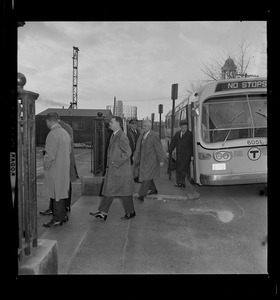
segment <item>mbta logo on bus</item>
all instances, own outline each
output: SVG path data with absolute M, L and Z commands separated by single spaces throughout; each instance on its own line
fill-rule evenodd
M 248 152 L 248 157 L 249 159 L 254 161 L 259 159 L 261 155 L 261 152 L 259 148 L 253 147 L 254 148 L 250 148 Z

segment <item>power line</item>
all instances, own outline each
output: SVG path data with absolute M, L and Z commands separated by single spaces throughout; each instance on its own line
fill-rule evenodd
M 171 98 L 169 97 L 163 97 L 161 98 L 155 98 L 145 99 L 125 100 L 120 100 L 123 102 L 134 102 L 149 101 L 156 101 L 167 100 L 171 100 Z M 185 97 L 188 95 L 178 95 L 178 99 L 180 97 Z

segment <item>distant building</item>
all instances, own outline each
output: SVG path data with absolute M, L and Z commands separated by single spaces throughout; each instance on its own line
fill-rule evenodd
M 115 112 L 114 114 L 114 106 L 112 105 L 105 106 L 107 107 L 105 108 L 111 110 L 112 114 L 119 116 L 123 118 L 130 119 L 137 119 L 137 107 L 135 106 L 123 105 L 123 103 L 121 100 L 117 100 L 119 101 L 116 101 Z
M 136 106 L 132 106 L 124 105 L 123 110 L 123 114 L 126 119 L 137 119 L 137 108 Z
M 228 79 L 235 78 L 237 73 L 237 67 L 234 63 L 233 59 L 232 59 L 229 57 L 225 62 L 222 68 L 221 69 L 222 75 L 222 79 Z
M 116 102 L 115 109 L 115 113 L 114 111 L 114 107 L 115 106 L 111 105 L 106 106 L 106 109 L 110 109 L 113 115 L 114 115 L 118 116 L 123 117 L 123 102 L 121 100 L 117 100 Z
M 112 112 L 107 109 L 69 109 L 49 108 L 35 116 L 36 128 L 36 146 L 44 145 L 46 137 L 50 130 L 47 128 L 45 118 L 47 114 L 51 112 L 55 112 L 59 115 L 60 119 L 71 126 L 73 130 L 74 138 L 74 143 L 85 143 L 90 144 L 92 139 L 93 129 L 93 120 L 97 118 L 97 113 L 101 112 L 105 119 L 105 123 L 107 128 L 112 116 Z

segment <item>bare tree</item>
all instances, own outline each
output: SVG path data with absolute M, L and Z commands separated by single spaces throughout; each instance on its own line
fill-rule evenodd
M 225 60 L 229 57 L 224 55 L 220 56 L 216 56 L 212 55 L 210 58 L 208 63 L 203 63 L 203 67 L 201 70 L 209 81 L 213 81 L 221 79 L 221 70 L 223 66 L 225 61 Z
M 211 56 L 209 62 L 205 63 L 203 63 L 203 67 L 201 70 L 203 73 L 207 78 L 208 79 L 212 81 L 221 79 L 222 74 L 221 70 L 227 58 L 230 57 L 232 58 L 234 62 L 237 67 L 237 74 L 239 74 L 244 75 L 246 72 L 250 63 L 251 58 L 250 55 L 250 43 L 248 43 L 246 39 L 243 35 L 241 41 L 238 45 L 237 43 L 238 49 L 237 47 L 236 53 L 227 53 L 227 55 L 222 55 L 218 57 L 216 56 Z
M 189 85 L 186 89 L 187 93 L 191 94 L 191 93 L 195 91 L 201 86 L 208 82 L 220 80 L 222 77 L 222 68 L 226 60 L 230 57 L 232 58 L 237 68 L 237 74 L 245 75 L 251 60 L 250 51 L 250 44 L 242 34 L 241 42 L 237 44 L 237 48 L 236 53 L 230 53 L 219 55 L 213 55 L 209 57 L 209 62 L 203 64 L 203 68 L 201 69 L 202 73 L 206 76 L 206 80 L 189 81 Z
M 211 80 L 196 80 L 194 81 L 189 81 L 189 85 L 186 89 L 186 91 L 189 95 L 190 94 L 194 92 L 200 87 L 204 85 L 206 83 L 210 81 Z
M 238 50 L 237 55 L 236 55 L 234 60 L 237 67 L 237 72 L 240 74 L 245 74 L 250 63 L 251 58 L 250 56 L 248 57 L 249 50 L 250 46 L 251 43 L 247 42 L 246 39 L 243 35 L 240 44 L 238 44 Z

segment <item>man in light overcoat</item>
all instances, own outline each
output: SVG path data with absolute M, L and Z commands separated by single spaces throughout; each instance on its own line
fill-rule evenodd
M 139 191 L 139 195 L 138 200 L 143 201 L 146 195 L 157 194 L 158 192 L 154 182 L 154 180 L 160 178 L 160 169 L 164 164 L 165 157 L 162 145 L 160 140 L 156 133 L 151 129 L 151 123 L 148 119 L 143 122 L 143 131 L 140 136 L 137 142 L 134 158 L 134 177 L 139 176 L 139 181 L 142 181 Z M 149 189 L 151 191 L 148 193 Z
M 70 163 L 70 177 L 69 196 L 65 203 L 66 211 L 70 211 L 71 209 L 71 202 L 72 190 L 72 186 L 71 182 L 75 181 L 75 180 L 79 179 L 74 152 L 74 136 L 72 127 L 68 124 L 59 119 L 59 125 L 61 125 L 61 127 L 67 131 L 71 138 L 71 144 Z
M 134 182 L 130 159 L 131 151 L 128 139 L 126 135 L 122 130 L 122 119 L 118 116 L 113 116 L 110 122 L 110 128 L 113 132 L 110 141 L 107 154 L 107 166 L 102 193 L 103 196 L 97 212 L 95 213 L 90 212 L 90 214 L 104 221 L 106 220 L 111 205 L 114 198 L 121 198 L 125 212 L 125 215 L 120 219 L 126 220 L 136 216 L 132 196 L 134 192 Z
M 73 140 L 74 140 L 72 127 L 68 124 L 62 121 L 57 114 L 57 117 L 59 121 L 59 125 L 64 129 L 67 131 L 71 138 L 71 144 L 70 163 L 70 179 L 69 192 L 69 196 L 65 201 L 65 205 L 66 211 L 70 211 L 71 209 L 71 203 L 72 189 L 72 185 L 71 183 L 79 178 L 77 170 L 75 158 L 74 153 L 74 145 Z M 38 212 L 42 215 L 49 215 L 53 214 L 53 202 L 50 198 L 49 207 L 47 210 L 42 211 Z M 66 221 L 68 220 L 68 216 L 66 216 Z
M 42 225 L 46 227 L 55 227 L 61 225 L 65 220 L 65 200 L 69 195 L 70 173 L 70 163 L 71 143 L 71 139 L 69 135 L 58 123 L 58 118 L 56 113 L 49 113 L 46 117 L 46 123 L 50 131 L 47 136 L 45 145 L 44 166 L 45 175 L 44 178 L 44 182 L 42 191 L 42 195 L 50 198 L 53 202 L 53 219 L 49 222 Z

